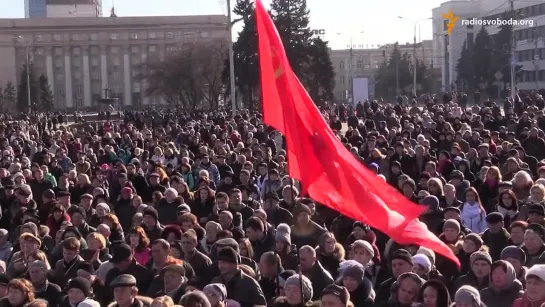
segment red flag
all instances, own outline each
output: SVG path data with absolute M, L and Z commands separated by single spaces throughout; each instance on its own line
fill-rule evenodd
M 459 265 L 458 259 L 448 247 L 433 234 L 417 219 L 426 209 L 411 202 L 392 187 L 364 167 L 344 146 L 337 138 L 327 124 L 302 85 L 290 67 L 279 35 L 269 15 L 260 0 L 256 0 L 256 18 L 259 41 L 259 55 L 264 116 L 265 123 L 281 131 L 286 137 L 290 175 L 302 182 L 313 199 L 347 216 L 367 224 L 381 231 L 400 244 L 417 244 L 431 249 L 451 259 Z

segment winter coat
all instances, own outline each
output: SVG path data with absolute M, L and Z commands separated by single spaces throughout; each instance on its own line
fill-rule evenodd
M 460 217 L 463 224 L 467 227 L 473 232 L 478 234 L 484 232 L 487 228 L 487 224 L 485 219 L 486 217 L 486 212 L 482 211 L 480 206 L 477 204 L 472 205 L 466 202 L 460 207 L 461 213 Z

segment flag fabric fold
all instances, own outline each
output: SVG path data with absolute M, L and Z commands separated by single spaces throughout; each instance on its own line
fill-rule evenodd
M 429 248 L 459 264 L 458 260 L 451 250 L 422 224 L 417 218 L 424 212 L 425 208 L 411 202 L 392 187 L 363 166 L 344 146 L 333 133 L 301 83 L 289 65 L 280 37 L 268 13 L 260 0 L 256 0 L 256 20 L 259 43 L 258 48 L 262 91 L 264 122 L 278 130 L 285 135 L 290 176 L 302 182 L 307 192 L 314 200 L 356 220 L 363 222 L 381 231 L 400 244 L 416 244 Z

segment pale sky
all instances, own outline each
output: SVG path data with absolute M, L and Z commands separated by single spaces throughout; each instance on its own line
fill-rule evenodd
M 400 16 L 413 20 L 419 20 L 431 17 L 431 9 L 438 6 L 444 0 L 420 0 L 416 1 L 396 0 L 307 0 L 307 4 L 310 10 L 310 18 L 311 28 L 326 30 L 325 40 L 329 41 L 332 48 L 346 48 L 349 44 L 351 36 L 353 44 L 364 45 L 373 45 L 397 42 L 401 43 L 412 42 L 414 23 L 396 18 Z M 146 16 L 217 14 L 226 14 L 227 6 L 225 0 L 115 0 L 115 5 L 118 16 Z M 8 0 L 21 5 L 3 5 L 0 14 L 0 18 L 24 18 L 24 0 Z M 432 39 L 431 19 L 420 23 L 420 39 Z M 108 16 L 113 0 L 103 0 L 104 14 Z M 263 0 L 267 7 L 272 0 Z M 232 0 L 234 6 L 236 0 Z M 234 30 L 240 30 L 239 26 Z

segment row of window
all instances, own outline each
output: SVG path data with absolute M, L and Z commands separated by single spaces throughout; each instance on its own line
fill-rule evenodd
M 171 31 L 159 32 L 135 33 L 110 33 L 106 34 L 109 40 L 136 40 L 145 39 L 150 40 L 163 38 L 168 39 L 182 38 L 186 39 L 197 38 L 205 38 L 209 37 L 209 33 L 205 31 L 191 32 L 186 32 L 180 31 L 176 32 Z M 69 35 L 69 40 L 74 41 L 98 41 L 101 37 L 99 33 L 84 33 L 78 34 L 74 33 Z M 53 34 L 53 41 L 63 41 L 63 34 Z M 43 41 L 43 36 L 37 35 L 32 38 L 36 41 Z M 19 38 L 20 40 L 24 40 L 24 38 Z
M 517 51 L 516 56 L 517 61 L 520 62 L 529 61 L 540 60 L 544 60 L 545 58 L 545 48 L 541 48 L 537 49 L 532 49 L 520 51 Z
M 535 82 L 537 76 L 537 81 L 545 81 L 545 70 L 541 70 L 537 71 L 537 74 L 536 71 L 524 71 L 522 72 L 521 81 L 524 82 Z
M 514 14 L 516 19 L 524 19 L 542 15 L 545 15 L 545 3 L 541 3 L 535 5 L 529 6 L 515 10 Z M 482 19 L 490 20 L 503 19 L 508 18 L 512 15 L 511 12 L 504 12 L 485 17 Z

